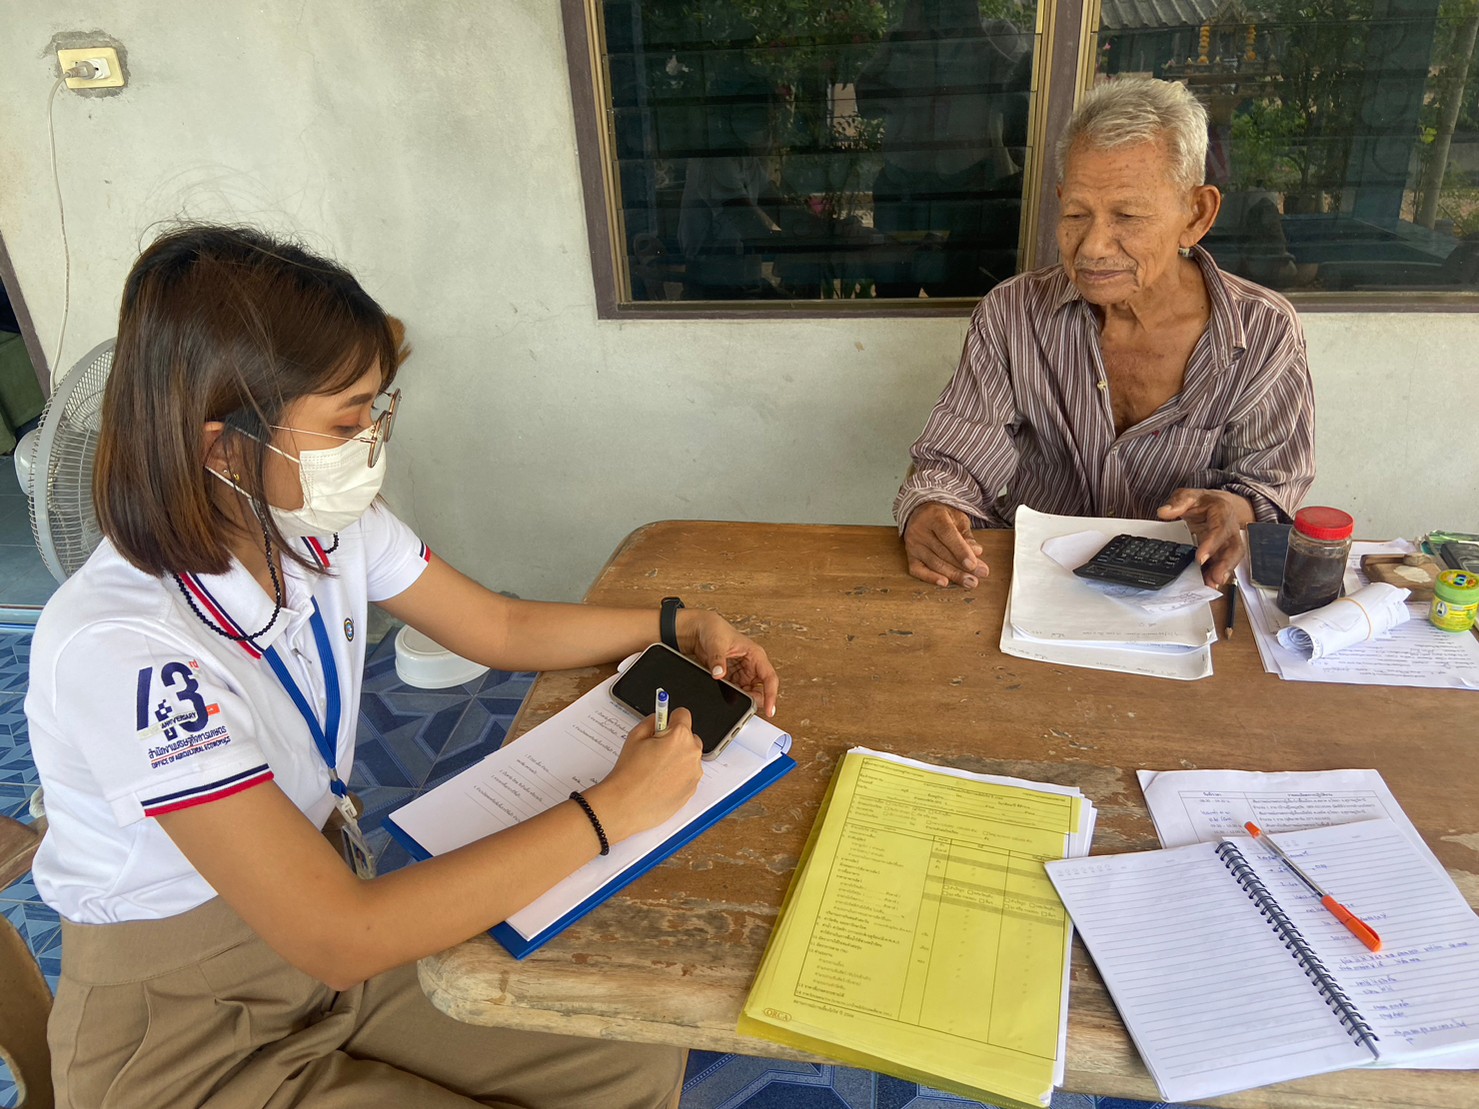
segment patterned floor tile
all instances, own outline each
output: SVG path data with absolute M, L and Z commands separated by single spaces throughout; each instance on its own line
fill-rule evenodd
M 355 790 L 365 808 L 360 823 L 367 836 L 382 830 L 385 817 L 420 794 L 420 790 L 408 788 L 372 786 Z
M 401 692 L 387 691 L 363 694 L 356 746 L 356 760 L 352 780 L 366 785 L 394 786 L 416 788 L 423 785 L 469 706 L 464 696 L 448 698 L 428 696 L 419 691 Z
M 60 939 L 59 917 L 53 909 L 38 900 L 0 900 L 0 911 L 26 940 L 33 953 L 39 957 L 58 944 Z
M 437 785 L 477 762 L 501 746 L 512 718 L 511 714 L 495 715 L 477 699 L 469 704 L 446 742 L 426 781 L 428 788 Z
M 682 1109 L 994 1109 L 991 1105 L 886 1075 L 839 1066 L 820 1066 L 745 1056 L 693 1051 L 689 1057 L 681 1103 Z M 1092 1095 L 1057 1092 L 1052 1096 L 1051 1109 L 1188 1109 L 1192 1107 L 1097 1097 Z
M 12 634 L 0 635 L 0 693 L 23 693 L 26 687 L 28 674 L 31 638 L 30 634 Z
M 31 822 L 29 807 L 31 794 L 35 787 L 21 781 L 9 782 L 0 780 L 0 814 L 27 823 Z M 0 763 L 7 751 L 0 745 Z
M 29 872 L 10 886 L 0 891 L 0 902 L 17 901 L 15 902 L 28 901 L 40 902 L 41 899 L 32 876 Z
M 0 694 L 0 783 L 26 785 L 33 788 L 40 783 L 30 751 L 23 705 L 24 693 Z

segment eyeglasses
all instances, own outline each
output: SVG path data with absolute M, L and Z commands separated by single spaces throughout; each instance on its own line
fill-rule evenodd
M 362 442 L 367 444 L 369 449 L 367 465 L 372 469 L 381 455 L 384 445 L 390 440 L 401 391 L 397 389 L 379 394 L 374 401 L 372 421 L 365 431 L 348 438 L 325 432 L 313 432 L 281 425 L 269 425 L 275 430 L 285 430 L 297 433 L 339 439 L 344 442 Z

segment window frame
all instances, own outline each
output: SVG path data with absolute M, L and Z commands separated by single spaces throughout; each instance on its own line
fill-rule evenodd
M 620 243 L 619 189 L 614 166 L 614 111 L 608 107 L 610 80 L 606 66 L 601 0 L 560 0 L 572 101 L 589 254 L 598 319 L 826 319 L 868 317 L 967 317 L 981 298 L 868 299 L 737 301 L 632 301 Z M 1058 216 L 1051 137 L 1061 133 L 1078 101 L 1093 85 L 1101 19 L 1101 0 L 1039 0 L 1035 32 L 1028 147 L 1019 247 L 1023 271 L 1041 267 L 1057 259 L 1056 223 Z M 1284 293 L 1299 312 L 1342 313 L 1479 312 L 1479 292 L 1290 292 Z

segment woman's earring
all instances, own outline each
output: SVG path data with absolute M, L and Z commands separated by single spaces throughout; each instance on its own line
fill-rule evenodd
M 1189 246 L 1182 246 L 1178 248 L 1178 254 L 1185 259 L 1191 257 L 1192 251 Z

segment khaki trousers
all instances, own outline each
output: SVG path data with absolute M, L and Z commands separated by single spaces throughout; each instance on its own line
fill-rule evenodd
M 683 1053 L 679 1049 L 479 1027 L 448 1018 L 427 1002 L 410 964 L 339 994 L 288 965 L 219 898 L 172 919 L 101 925 L 62 924 L 62 973 L 49 1025 L 57 1105 L 63 1109 L 172 1109 L 176 1107 L 358 1109 L 376 1106 L 449 1109 L 479 1105 L 515 1109 L 653 1109 L 670 1104 L 680 1084 Z

